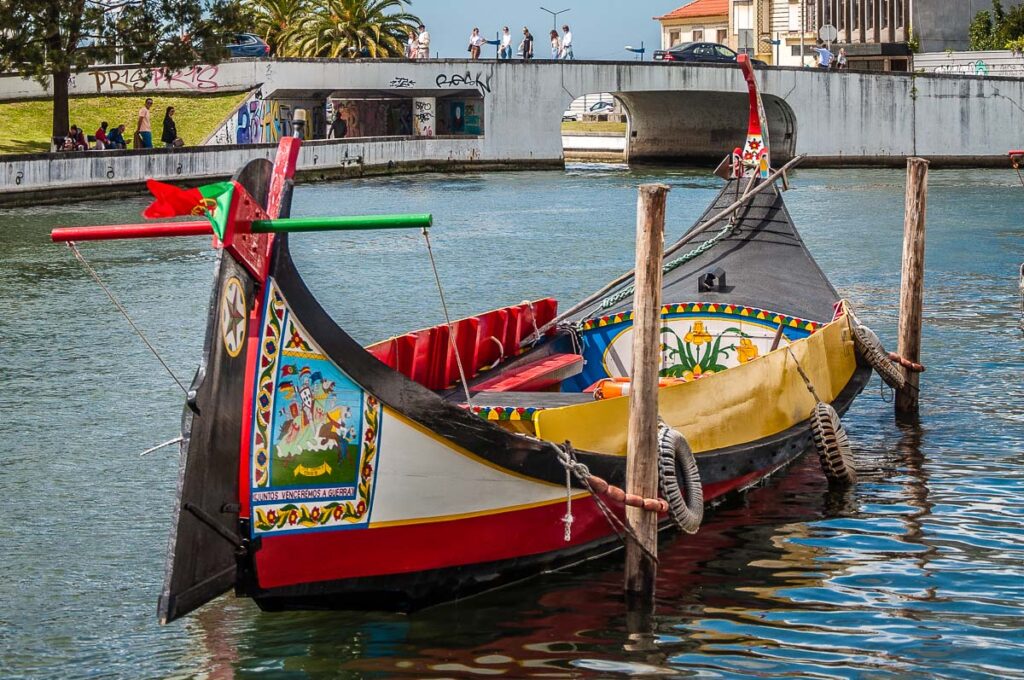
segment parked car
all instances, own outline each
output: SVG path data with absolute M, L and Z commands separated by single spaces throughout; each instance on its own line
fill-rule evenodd
M 615 107 L 614 102 L 604 101 L 598 101 L 589 107 L 589 113 L 610 113 Z
M 269 55 L 270 51 L 270 47 L 263 39 L 256 35 L 249 33 L 243 33 L 234 35 L 234 41 L 226 46 L 230 53 L 231 58 L 254 57 L 264 57 Z
M 727 46 L 717 43 L 693 42 L 677 45 L 667 50 L 658 50 L 654 52 L 654 60 L 678 62 L 727 63 L 737 63 L 737 53 Z M 752 58 L 751 61 L 754 66 L 767 66 L 766 62 Z
M 562 118 L 562 122 L 575 122 L 581 120 L 581 114 L 575 112 L 570 109 L 568 109 L 563 112 Z

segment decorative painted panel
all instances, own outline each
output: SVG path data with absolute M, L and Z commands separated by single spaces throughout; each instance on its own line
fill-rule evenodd
M 254 535 L 312 530 L 364 527 L 369 519 L 379 443 L 380 403 L 360 387 L 323 353 L 293 316 L 278 288 L 272 282 L 268 283 L 254 406 L 251 471 L 252 526 Z
M 783 315 L 752 307 L 704 303 L 665 304 L 662 309 L 662 376 L 693 379 L 753 360 L 769 351 L 778 327 L 783 326 L 783 344 L 808 336 L 821 327 L 820 323 Z M 586 320 L 580 324 L 584 347 L 585 371 L 570 382 L 566 389 L 584 389 L 602 378 L 628 376 L 632 362 L 632 311 Z

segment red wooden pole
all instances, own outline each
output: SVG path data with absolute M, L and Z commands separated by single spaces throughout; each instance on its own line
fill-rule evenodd
M 145 238 L 181 236 L 212 235 L 213 231 L 210 222 L 204 219 L 200 221 L 157 223 L 149 223 L 101 226 L 72 227 L 58 228 L 51 231 L 51 239 L 55 242 Z

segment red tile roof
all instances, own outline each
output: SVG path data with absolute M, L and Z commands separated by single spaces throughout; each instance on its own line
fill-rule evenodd
M 729 0 L 695 0 L 695 1 L 674 10 L 662 16 L 654 17 L 657 20 L 676 19 L 700 17 L 723 16 L 728 17 Z

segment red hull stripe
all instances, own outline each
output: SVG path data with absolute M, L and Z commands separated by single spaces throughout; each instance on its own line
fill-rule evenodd
M 366 529 L 341 530 L 263 537 L 261 549 L 255 555 L 256 571 L 260 588 L 269 589 L 304 583 L 423 571 L 461 565 L 506 560 L 579 546 L 609 536 L 612 530 L 591 498 L 573 501 L 572 541 L 567 543 L 564 539 L 562 518 L 566 509 L 564 501 L 519 510 L 461 519 Z M 705 500 L 711 500 L 750 483 L 767 471 L 759 471 L 704 488 Z M 622 518 L 623 506 L 612 508 Z

